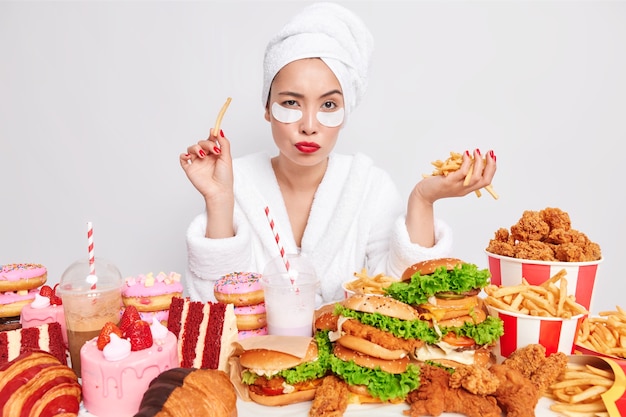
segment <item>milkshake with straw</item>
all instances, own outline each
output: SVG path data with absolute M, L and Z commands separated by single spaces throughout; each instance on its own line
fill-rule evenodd
M 80 350 L 85 342 L 98 336 L 105 323 L 109 321 L 118 325 L 122 303 L 121 291 L 123 282 L 120 271 L 113 263 L 94 256 L 93 245 L 93 231 L 90 223 L 88 226 L 89 256 L 75 262 L 68 267 L 62 275 L 57 292 L 62 299 L 66 323 L 69 349 L 72 368 L 79 378 L 81 376 L 80 357 Z

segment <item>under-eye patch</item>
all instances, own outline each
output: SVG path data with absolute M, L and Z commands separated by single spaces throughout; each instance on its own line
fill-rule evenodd
M 273 102 L 271 108 L 272 114 L 274 118 L 278 121 L 282 123 L 292 123 L 298 121 L 302 118 L 302 111 L 300 110 L 287 108 L 282 106 L 275 102 Z
M 331 112 L 317 112 L 316 116 L 318 121 L 323 125 L 327 127 L 336 127 L 342 124 L 344 120 L 344 112 L 345 114 L 344 108 L 339 108 L 338 110 Z

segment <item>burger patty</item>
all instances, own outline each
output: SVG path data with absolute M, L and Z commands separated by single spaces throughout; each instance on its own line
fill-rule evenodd
M 282 390 L 285 386 L 285 379 L 280 376 L 276 376 L 269 379 L 261 376 L 255 379 L 255 383 L 249 386 L 249 390 L 257 394 L 264 395 L 266 394 L 267 390 Z M 322 381 L 322 378 L 300 382 L 292 385 L 295 387 L 295 391 L 299 391 L 308 389 L 312 389 L 320 385 Z
M 354 319 L 350 319 L 345 321 L 342 325 L 342 331 L 347 334 L 367 340 L 390 350 L 396 350 L 401 349 L 409 352 L 413 352 L 418 348 L 424 345 L 423 341 L 416 339 L 405 339 L 397 337 L 388 332 L 383 331 L 369 325 L 366 325 Z

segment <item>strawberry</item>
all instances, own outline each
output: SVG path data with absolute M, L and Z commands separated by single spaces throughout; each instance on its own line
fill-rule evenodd
M 54 293 L 53 289 L 49 286 L 48 285 L 44 285 L 40 288 L 39 293 L 41 296 L 50 298 Z
M 121 332 L 126 332 L 130 325 L 136 321 L 141 319 L 136 307 L 131 305 L 126 307 L 120 321 L 119 328 L 123 331 Z
M 137 351 L 145 349 L 151 347 L 153 343 L 153 339 L 149 323 L 142 320 L 136 320 L 126 331 L 123 336 L 130 341 L 131 347 L 131 351 Z
M 60 297 L 55 294 L 50 297 L 50 304 L 53 305 L 62 305 L 62 301 Z
M 97 346 L 99 350 L 103 350 L 105 346 L 111 341 L 110 335 L 112 333 L 114 333 L 121 338 L 122 336 L 122 332 L 115 324 L 111 322 L 107 322 L 101 330 L 97 340 Z

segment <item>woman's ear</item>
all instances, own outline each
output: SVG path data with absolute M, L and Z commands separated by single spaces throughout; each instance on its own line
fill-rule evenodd
M 266 120 L 266 121 L 270 122 L 271 121 L 270 116 L 269 108 L 269 104 L 266 104 L 265 108 L 265 112 L 264 116 Z

